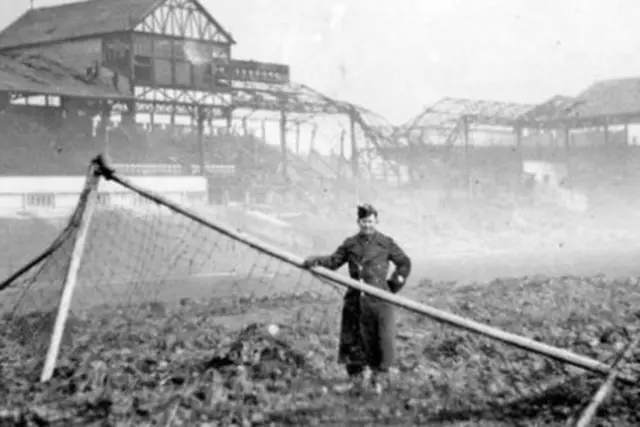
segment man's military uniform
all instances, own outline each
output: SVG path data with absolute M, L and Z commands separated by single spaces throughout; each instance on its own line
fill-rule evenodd
M 392 304 L 378 298 L 369 296 L 354 289 L 349 289 L 344 296 L 339 351 L 339 362 L 346 364 L 348 374 L 352 376 L 361 374 L 367 365 L 373 372 L 386 373 L 394 360 L 396 327 Z M 312 257 L 309 264 L 335 270 L 348 263 L 349 275 L 356 280 L 361 280 L 372 286 L 394 293 L 401 289 L 405 282 L 396 278 L 401 275 L 405 280 L 411 272 L 411 260 L 392 238 L 376 231 L 373 235 L 358 234 L 346 239 L 332 255 L 321 257 Z M 390 261 L 396 266 L 391 278 L 387 280 Z

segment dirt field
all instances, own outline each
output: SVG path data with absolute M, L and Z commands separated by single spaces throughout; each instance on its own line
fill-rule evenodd
M 62 266 L 70 248 L 60 249 L 58 262 L 41 272 L 11 322 L 5 323 L 0 348 L 3 381 L 0 390 L 0 425 L 18 425 L 27 419 L 35 425 L 199 425 L 203 426 L 288 425 L 373 425 L 506 426 L 562 425 L 578 413 L 602 380 L 562 364 L 445 327 L 411 313 L 399 312 L 398 367 L 384 397 L 343 395 L 333 388 L 346 379 L 336 361 L 340 292 L 325 283 L 254 252 L 230 247 L 197 228 L 177 226 L 160 219 L 155 224 L 163 233 L 154 233 L 138 221 L 113 217 L 99 229 L 117 229 L 119 233 L 94 237 L 82 273 L 53 381 L 45 385 L 33 385 L 42 365 L 62 281 Z M 414 271 L 404 296 L 610 363 L 616 352 L 640 329 L 640 292 L 637 263 L 640 250 L 627 242 L 597 247 L 559 247 L 554 250 L 467 255 L 444 251 L 414 254 Z M 640 387 L 620 386 L 599 413 L 599 425 L 631 426 L 640 423 Z M 625 373 L 640 375 L 640 350 L 624 362 Z M 19 293 L 14 290 L 1 293 L 4 307 L 14 304 Z M 266 324 L 280 325 L 275 337 L 266 332 Z M 21 237 L 31 249 L 42 239 Z M 196 250 L 207 244 L 215 244 L 210 251 Z
M 40 366 L 48 329 L 37 323 L 51 324 L 49 318 L 23 318 L 21 325 L 32 331 L 27 342 L 12 331 L 4 332 L 2 359 L 4 368 L 0 399 L 6 402 L 6 425 L 11 425 L 9 414 L 38 418 L 46 425 L 70 425 L 71 420 L 85 425 L 107 419 L 111 425 L 147 425 L 174 417 L 173 425 L 428 425 L 454 426 L 563 425 L 589 398 L 601 381 L 565 365 L 441 326 L 411 313 L 399 312 L 398 367 L 387 394 L 381 397 L 343 395 L 333 388 L 345 379 L 336 361 L 338 299 L 303 295 L 283 298 L 182 300 L 178 303 L 150 303 L 116 307 L 93 307 L 89 317 L 80 314 L 69 321 L 69 329 L 53 382 L 46 385 L 31 385 Z M 420 298 L 442 308 L 608 362 L 632 334 L 638 333 L 638 307 L 640 296 L 636 282 L 595 279 L 567 278 L 560 280 L 509 280 L 451 290 L 447 282 L 436 282 L 412 291 Z M 630 426 L 638 423 L 640 388 L 621 386 L 601 413 L 602 425 Z M 624 366 L 626 373 L 640 373 L 640 352 L 636 351 Z M 264 331 L 267 323 L 276 323 L 281 328 L 275 337 Z

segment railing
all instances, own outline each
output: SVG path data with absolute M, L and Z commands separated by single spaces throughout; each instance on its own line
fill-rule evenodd
M 113 165 L 115 170 L 122 175 L 135 176 L 142 176 L 159 175 L 164 176 L 169 175 L 173 176 L 188 175 L 198 175 L 200 172 L 200 165 L 166 164 L 136 164 L 121 163 Z M 206 173 L 210 175 L 221 176 L 233 176 L 235 173 L 235 165 L 226 165 L 206 164 L 205 169 Z

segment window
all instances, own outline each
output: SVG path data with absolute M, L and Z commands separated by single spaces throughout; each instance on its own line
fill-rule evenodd
M 201 65 L 197 64 L 193 64 L 193 74 L 194 86 L 200 89 L 207 89 L 210 85 L 211 78 L 210 77 L 210 72 L 211 64 L 203 64 Z
M 25 208 L 34 207 L 41 208 L 45 207 L 50 208 L 55 208 L 55 193 L 26 193 Z
M 197 64 L 203 64 L 211 61 L 213 45 L 200 42 L 190 41 L 184 42 L 183 48 L 184 56 L 191 62 Z
M 142 36 L 136 36 L 134 43 L 134 55 L 139 56 L 153 57 L 153 41 L 150 37 Z
M 144 36 L 136 36 L 134 43 L 134 76 L 136 84 L 142 84 L 147 85 L 153 83 L 152 67 L 153 45 L 151 38 Z
M 152 62 L 151 57 L 142 56 L 136 55 L 134 59 L 134 65 L 135 79 L 136 83 L 141 84 L 153 84 L 152 66 Z
M 194 75 L 194 85 L 201 89 L 209 89 L 213 87 L 216 83 L 215 72 L 216 66 L 211 63 L 200 65 L 193 65 Z
M 205 81 L 207 85 L 208 86 L 209 86 L 213 85 L 216 81 L 217 69 L 215 65 L 213 64 L 207 64 L 205 68 Z
M 179 60 L 175 62 L 175 84 L 181 86 L 189 86 L 192 84 L 191 75 L 191 65 L 187 62 Z
M 126 37 L 113 36 L 103 40 L 103 59 L 106 66 L 119 73 L 130 77 L 129 60 L 130 60 L 129 56 L 131 52 L 131 47 L 130 40 Z
M 178 41 L 174 41 L 173 44 L 173 57 L 177 59 L 184 59 L 185 57 L 185 52 L 186 46 L 189 42 Z
M 212 58 L 222 59 L 226 59 L 229 58 L 229 50 L 228 46 L 216 45 L 212 45 Z
M 154 60 L 154 80 L 156 84 L 163 85 L 172 85 L 173 81 L 172 76 L 172 64 L 171 60 L 158 58 Z
M 156 39 L 154 42 L 154 56 L 158 58 L 172 58 L 173 49 L 173 45 L 171 40 L 160 39 Z

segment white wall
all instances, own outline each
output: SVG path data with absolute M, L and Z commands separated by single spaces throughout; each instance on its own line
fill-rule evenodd
M 0 177 L 0 216 L 14 216 L 27 212 L 45 216 L 67 216 L 77 203 L 84 184 L 85 176 L 47 176 L 37 177 L 15 176 Z M 179 203 L 204 203 L 207 199 L 207 182 L 205 178 L 198 176 L 146 176 L 129 178 L 132 182 L 141 187 L 162 195 Z M 124 206 L 132 208 L 150 204 L 142 200 L 140 196 L 114 182 L 102 180 L 99 185 L 98 191 L 100 203 L 109 206 Z

